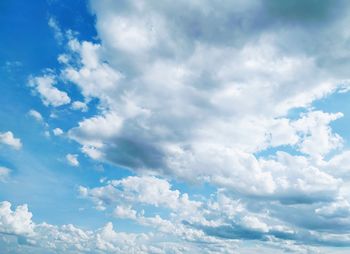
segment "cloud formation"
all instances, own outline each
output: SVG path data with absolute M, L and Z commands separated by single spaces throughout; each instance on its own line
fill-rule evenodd
M 67 154 L 66 157 L 66 159 L 69 165 L 76 167 L 79 166 L 78 155 L 76 154 Z
M 43 121 L 43 117 L 42 116 L 38 111 L 32 109 L 27 113 L 32 117 L 36 120 L 36 121 L 41 122 Z
M 61 106 L 67 104 L 69 104 L 71 100 L 67 93 L 60 90 L 53 85 L 57 82 L 56 81 L 54 76 L 48 74 L 43 76 L 30 78 L 29 82 L 29 86 L 33 88 L 35 92 L 39 94 L 43 102 L 46 106 L 51 106 L 56 107 Z
M 10 131 L 6 131 L 8 132 L 0 133 L 0 144 L 4 144 L 8 146 L 9 146 L 14 149 L 19 150 L 22 146 L 21 140 L 19 138 L 15 138 L 12 132 Z
M 344 1 L 258 1 L 180 1 L 155 2 L 91 0 L 90 7 L 96 18 L 97 41 L 80 40 L 71 31 L 63 35 L 57 24 L 50 18 L 50 26 L 60 32 L 60 40 L 66 42 L 65 52 L 58 57 L 62 69 L 30 79 L 30 86 L 40 97 L 44 105 L 56 107 L 71 104 L 67 110 L 78 110 L 86 114 L 92 100 L 97 104 L 94 113 L 81 118 L 67 132 L 67 137 L 79 144 L 81 152 L 97 162 L 107 163 L 130 170 L 133 176 L 108 181 L 100 186 L 79 188 L 80 196 L 91 201 L 96 209 L 151 229 L 153 234 L 128 234 L 115 231 L 110 223 L 95 232 L 88 232 L 71 226 L 36 225 L 37 230 L 59 235 L 81 252 L 87 252 L 96 248 L 100 251 L 126 253 L 131 250 L 141 253 L 191 253 L 199 248 L 210 253 L 230 253 L 237 247 L 235 241 L 254 241 L 284 250 L 305 253 L 313 251 L 314 246 L 349 246 L 350 228 L 348 154 L 345 139 L 331 128 L 333 123 L 345 115 L 341 112 L 328 112 L 313 107 L 314 101 L 349 91 L 348 14 L 349 4 Z M 210 186 L 215 191 L 198 199 L 171 187 L 172 181 L 189 185 Z M 58 82 L 75 85 L 83 99 L 76 100 L 55 86 Z M 73 166 L 79 166 L 78 154 L 66 154 L 66 160 Z M 14 145 L 12 133 L 3 133 L 2 143 Z M 179 246 L 164 239 L 174 239 L 184 244 Z M 59 136 L 63 132 L 55 129 L 54 134 Z M 11 213 L 6 202 L 7 212 Z

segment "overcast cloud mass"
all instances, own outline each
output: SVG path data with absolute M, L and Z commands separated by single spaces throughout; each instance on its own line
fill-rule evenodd
M 1 4 L 0 33 L 0 73 L 4 78 L 0 85 L 0 253 L 9 253 L 170 253 L 350 253 L 350 150 L 349 145 L 350 101 L 350 1 L 285 0 L 175 1 L 104 0 L 76 1 L 41 0 L 34 3 L 6 0 Z

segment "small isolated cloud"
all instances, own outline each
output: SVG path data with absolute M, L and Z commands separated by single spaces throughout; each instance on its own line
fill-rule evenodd
M 22 146 L 21 140 L 19 138 L 15 138 L 12 132 L 10 131 L 6 131 L 8 132 L 0 133 L 0 144 L 4 144 L 9 146 L 17 150 L 19 150 Z
M 5 181 L 9 176 L 11 172 L 12 171 L 8 168 L 0 166 L 0 181 Z
M 41 122 L 43 121 L 43 117 L 42 116 L 38 111 L 32 109 L 27 113 L 32 117 L 36 120 L 36 121 Z
M 53 128 L 53 133 L 55 136 L 59 136 L 63 134 L 63 130 L 59 128 L 55 128 L 54 130 Z
M 80 101 L 76 101 L 72 103 L 72 109 L 75 110 L 79 110 L 83 112 L 85 112 L 89 109 L 88 108 L 86 104 L 86 103 Z
M 46 75 L 38 77 L 30 78 L 29 82 L 29 86 L 31 87 L 40 95 L 41 99 L 45 106 L 51 106 L 56 107 L 61 106 L 67 104 L 69 104 L 71 100 L 67 93 L 58 89 L 54 86 L 56 83 L 55 77 L 51 75 Z
M 66 157 L 66 159 L 69 165 L 76 167 L 79 166 L 78 155 L 76 154 L 67 154 Z

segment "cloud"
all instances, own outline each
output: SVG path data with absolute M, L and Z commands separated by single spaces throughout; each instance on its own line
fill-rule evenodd
M 124 200 L 133 204 L 142 203 L 159 207 L 166 207 L 173 210 L 184 209 L 194 210 L 196 207 L 200 206 L 200 202 L 190 201 L 187 194 L 180 195 L 182 194 L 177 190 L 172 190 L 168 181 L 152 176 L 145 176 L 139 177 L 135 176 L 131 176 L 120 180 L 116 180 L 109 182 L 107 186 L 91 189 L 84 187 L 80 187 L 80 192 L 81 196 L 92 199 L 98 207 L 103 207 L 109 203 L 118 202 L 118 200 Z
M 78 155 L 76 154 L 67 154 L 66 157 L 66 159 L 69 165 L 76 167 L 79 166 Z
M 4 144 L 9 146 L 17 150 L 19 150 L 22 146 L 21 140 L 19 138 L 15 138 L 12 132 L 10 131 L 6 131 L 8 132 L 0 133 L 0 144 Z
M 81 110 L 82 112 L 86 112 L 88 109 L 87 105 L 83 102 L 80 101 L 76 101 L 72 103 L 72 109 L 77 110 Z
M 60 106 L 71 103 L 70 102 L 70 98 L 66 92 L 61 91 L 55 87 L 53 86 L 56 82 L 55 77 L 51 75 L 43 75 L 45 76 L 37 77 L 31 77 L 29 81 L 29 86 L 33 88 L 40 96 L 45 106 L 50 106 L 56 107 Z
M 146 227 L 153 228 L 160 232 L 180 239 L 184 242 L 188 241 L 205 243 L 209 245 L 229 239 L 261 240 L 269 242 L 278 241 L 282 245 L 289 241 L 296 243 L 336 246 L 345 246 L 348 236 L 344 233 L 342 240 L 335 235 L 343 230 L 347 230 L 350 222 L 348 210 L 349 206 L 345 200 L 335 200 L 331 202 L 318 202 L 313 204 L 291 203 L 287 206 L 283 203 L 278 203 L 261 199 L 234 199 L 229 191 L 225 190 L 219 191 L 214 195 L 201 201 L 192 200 L 188 195 L 170 187 L 166 180 L 146 176 L 148 177 L 127 177 L 120 180 L 109 181 L 103 187 L 88 188 L 80 187 L 80 196 L 93 200 L 97 209 L 109 213 L 109 208 L 115 206 L 113 215 L 120 219 L 127 219 Z M 155 216 L 148 216 L 148 206 L 152 207 L 150 211 L 158 210 Z M 167 213 L 164 208 L 170 209 Z M 317 230 L 326 230 L 321 233 Z M 293 214 L 288 214 L 289 209 Z M 160 217 L 159 212 L 165 217 Z
M 131 208 L 131 206 L 117 206 L 114 211 L 114 215 L 119 218 L 124 218 L 135 219 L 136 217 L 136 211 Z
M 11 209 L 11 203 L 5 201 L 0 203 L 0 232 L 2 233 L 20 235 L 32 235 L 34 226 L 31 220 L 32 214 L 28 210 L 27 205 L 23 205 L 19 206 L 13 211 Z
M 85 111 L 90 100 L 96 101 L 94 114 L 80 120 L 67 132 L 67 136 L 79 144 L 82 152 L 97 161 L 110 163 L 131 170 L 134 176 L 110 181 L 99 187 L 79 187 L 80 195 L 92 201 L 96 209 L 129 220 L 183 242 L 197 242 L 213 244 L 209 251 L 218 253 L 232 250 L 231 240 L 250 240 L 281 247 L 301 253 L 310 251 L 305 245 L 348 246 L 349 217 L 347 200 L 349 196 L 348 151 L 344 149 L 345 140 L 332 129 L 332 124 L 344 115 L 340 112 L 324 112 L 312 106 L 315 101 L 347 91 L 348 84 L 349 54 L 347 42 L 350 38 L 347 30 L 349 5 L 344 2 L 292 1 L 288 3 L 273 0 L 262 3 L 258 1 L 197 1 L 155 2 L 121 1 L 117 4 L 112 1 L 91 0 L 91 9 L 96 18 L 96 30 L 99 41 L 80 41 L 70 33 L 65 50 L 58 58 L 61 70 L 31 79 L 31 86 L 39 94 L 45 105 L 59 106 L 71 103 L 68 94 L 53 86 L 62 81 L 77 86 L 83 98 L 73 102 L 70 109 Z M 110 223 L 90 236 L 96 237 L 99 250 L 120 252 L 114 241 L 118 234 Z M 188 184 L 207 185 L 215 189 L 213 194 L 198 200 L 172 187 L 170 180 Z M 67 154 L 67 160 L 73 165 L 78 165 L 77 155 Z M 155 215 L 146 211 L 150 206 L 160 213 Z
M 63 130 L 59 128 L 55 128 L 54 130 L 53 128 L 53 133 L 55 136 L 59 136 L 63 134 Z
M 80 54 L 82 66 L 80 70 L 73 70 L 71 65 L 62 71 L 66 78 L 79 86 L 86 97 L 95 97 L 99 99 L 104 110 L 98 115 L 82 121 L 67 134 L 82 145 L 82 151 L 96 159 L 105 159 L 111 162 L 137 171 L 152 170 L 182 178 L 194 179 L 191 173 L 201 176 L 201 172 L 196 171 L 199 165 L 189 165 L 186 156 L 190 154 L 196 158 L 209 158 L 206 150 L 198 147 L 206 147 L 225 161 L 238 151 L 250 153 L 258 152 L 270 147 L 285 145 L 298 145 L 297 150 L 313 156 L 323 156 L 333 149 L 337 148 L 341 142 L 339 135 L 331 133 L 328 124 L 342 115 L 338 115 L 322 123 L 325 127 L 321 130 L 302 129 L 303 120 L 292 122 L 285 116 L 288 110 L 298 107 L 306 107 L 314 100 L 330 93 L 336 89 L 337 81 L 330 78 L 328 82 L 311 80 L 309 73 L 318 72 L 318 67 L 312 58 L 307 57 L 285 56 L 279 52 L 274 38 L 262 36 L 257 45 L 252 45 L 248 42 L 241 50 L 199 44 L 187 58 L 179 62 L 164 59 L 160 56 L 150 64 L 139 69 L 140 74 L 128 81 L 124 81 L 125 77 L 103 82 L 104 86 L 99 86 L 90 78 L 82 83 L 77 80 L 86 69 L 101 70 L 105 69 L 100 46 L 85 42 L 70 41 Z M 201 75 L 208 69 L 203 59 L 203 55 L 222 63 L 211 67 L 215 69 L 216 77 L 206 79 L 210 88 L 196 85 L 203 82 Z M 305 75 L 305 80 L 310 79 L 310 87 L 290 85 L 300 82 L 300 75 Z M 242 71 L 230 72 L 230 66 L 241 66 Z M 316 111 L 306 117 L 310 118 L 318 114 L 328 116 L 326 113 Z M 261 93 L 267 93 L 263 96 L 256 95 L 255 91 L 262 89 L 262 84 L 265 84 Z M 260 175 L 268 181 L 268 172 Z M 229 150 L 226 154 L 223 159 L 222 153 Z M 190 166 L 193 170 L 183 170 Z M 322 118 L 314 120 L 321 123 Z M 246 77 L 257 77 L 251 80 Z M 236 125 L 235 130 L 229 127 Z M 235 100 L 235 106 L 230 102 Z
M 0 166 L 0 181 L 5 181 L 9 176 L 11 172 L 11 170 L 9 168 Z
M 64 252 L 69 253 L 129 253 L 189 253 L 198 252 L 201 247 L 191 243 L 180 244 L 170 239 L 166 240 L 163 243 L 158 241 L 164 237 L 160 234 L 136 233 L 131 233 L 119 232 L 115 230 L 113 225 L 110 221 L 102 227 L 93 231 L 82 229 L 71 224 L 59 226 L 45 223 L 34 223 L 31 219 L 32 215 L 28 210 L 26 205 L 18 206 L 15 211 L 11 211 L 11 204 L 6 201 L 0 203 L 0 231 L 2 235 L 1 242 L 9 250 L 12 244 L 10 235 L 17 237 L 18 243 L 14 247 L 12 253 L 28 253 L 28 251 L 34 251 L 38 253 Z
M 32 109 L 27 113 L 32 117 L 36 120 L 36 121 L 41 122 L 43 121 L 43 117 L 42 116 L 38 111 Z

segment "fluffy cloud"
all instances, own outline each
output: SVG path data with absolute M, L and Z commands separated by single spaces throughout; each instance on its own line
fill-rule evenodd
M 344 139 L 332 130 L 331 123 L 344 116 L 341 112 L 329 113 L 313 108 L 312 103 L 329 95 L 348 91 L 348 46 L 349 34 L 346 29 L 349 19 L 344 13 L 350 8 L 344 1 L 323 3 L 296 1 L 292 4 L 275 1 L 224 1 L 219 4 L 211 1 L 195 1 L 157 2 L 122 1 L 117 4 L 106 0 L 91 0 L 91 9 L 96 16 L 96 26 L 99 42 L 80 41 L 71 34 L 67 38 L 66 52 L 57 58 L 62 65 L 56 76 L 50 75 L 32 78 L 31 83 L 46 105 L 58 106 L 70 103 L 68 95 L 53 86 L 59 81 L 77 85 L 84 99 L 72 103 L 72 109 L 85 111 L 87 102 L 96 99 L 97 105 L 96 115 L 84 118 L 67 132 L 68 137 L 81 145 L 81 151 L 93 159 L 124 167 L 132 171 L 136 176 L 110 181 L 100 188 L 79 187 L 80 195 L 92 200 L 98 211 L 112 209 L 115 216 L 149 227 L 158 227 L 160 232 L 185 241 L 201 241 L 213 244 L 212 252 L 229 252 L 232 246 L 221 239 L 245 239 L 268 242 L 300 253 L 309 251 L 298 249 L 298 244 L 333 245 L 346 245 L 349 238 L 348 189 L 348 151 L 343 151 Z M 216 189 L 215 197 L 203 197 L 204 201 L 190 199 L 189 195 L 173 189 L 166 179 L 178 180 L 190 184 L 206 184 Z M 107 251 L 122 251 L 112 243 L 117 236 L 110 223 L 97 234 L 99 249 Z M 146 208 L 150 206 L 162 212 L 167 216 L 149 215 Z M 102 236 L 110 241 L 101 240 Z
M 188 213 L 195 210 L 195 208 L 200 206 L 200 202 L 190 201 L 187 193 L 182 195 L 178 190 L 172 190 L 168 181 L 156 177 L 150 176 L 136 177 L 138 176 L 132 176 L 119 180 L 114 180 L 109 182 L 107 186 L 90 189 L 80 186 L 80 192 L 81 196 L 89 198 L 96 202 L 96 205 L 101 208 L 110 203 L 116 203 L 123 200 L 128 203 L 135 204 L 141 203 L 151 205 L 158 207 L 166 207 L 174 210 L 185 209 L 189 209 Z M 121 212 L 128 207 L 121 207 L 116 210 Z
M 19 206 L 13 211 L 11 209 L 11 203 L 5 201 L 0 203 L 0 232 L 2 233 L 20 235 L 32 235 L 34 226 L 31 220 L 32 214 L 28 210 L 27 205 L 23 205 Z
M 0 133 L 0 144 L 4 144 L 9 146 L 17 150 L 19 150 L 22 146 L 21 140 L 19 138 L 15 138 L 12 132 L 10 131 L 6 131 L 8 132 Z
M 221 239 L 236 239 L 276 241 L 282 245 L 294 243 L 332 245 L 346 245 L 347 234 L 342 235 L 338 232 L 346 231 L 350 223 L 349 205 L 345 200 L 340 199 L 330 202 L 321 200 L 310 205 L 308 200 L 284 200 L 289 204 L 259 199 L 234 199 L 229 191 L 221 190 L 204 201 L 197 201 L 190 199 L 186 193 L 181 193 L 171 187 L 167 181 L 148 176 L 146 177 L 129 177 L 119 180 L 107 182 L 105 186 L 89 189 L 84 187 L 80 187 L 81 196 L 91 199 L 99 210 L 106 210 L 108 214 L 109 207 L 114 208 L 113 215 L 121 219 L 131 220 L 143 226 L 155 229 L 159 232 L 187 241 L 201 242 L 209 245 L 221 242 Z M 158 209 L 163 215 L 149 216 L 148 206 L 152 206 L 151 210 Z M 308 249 L 292 250 L 300 254 Z M 164 214 L 164 208 L 170 209 Z M 209 246 L 202 245 L 205 250 Z M 163 194 L 157 194 L 160 189 Z M 322 234 L 319 230 L 326 230 Z M 289 249 L 295 248 L 291 244 Z M 288 211 L 294 213 L 289 215 Z
M 29 86 L 33 88 L 40 96 L 44 104 L 44 105 L 48 106 L 50 105 L 56 107 L 70 103 L 70 98 L 66 92 L 61 91 L 55 87 L 53 86 L 56 82 L 55 77 L 51 75 L 45 75 L 43 76 L 30 78 L 29 82 Z
M 86 112 L 88 109 L 87 105 L 86 104 L 86 103 L 80 101 L 76 101 L 72 103 L 72 109 L 77 110 L 81 110 L 82 112 Z
M 32 215 L 28 210 L 27 205 L 18 206 L 15 211 L 11 210 L 11 204 L 7 201 L 0 203 L 0 241 L 9 253 L 33 253 L 30 251 L 35 251 L 35 253 L 53 253 L 57 252 L 74 253 L 155 253 L 189 253 L 198 252 L 201 248 L 201 244 L 198 244 L 189 242 L 181 244 L 170 239 L 164 239 L 165 235 L 141 233 L 136 234 L 119 232 L 114 229 L 113 225 L 110 221 L 104 226 L 95 230 L 84 230 L 71 224 L 59 226 L 43 223 L 34 223 L 31 219 Z M 210 253 L 210 248 L 217 247 L 224 244 L 219 242 L 212 242 L 208 249 L 204 249 L 204 253 Z M 157 226 L 162 220 L 147 219 L 148 223 L 152 223 Z M 17 237 L 18 244 L 12 247 L 11 236 Z M 231 249 L 236 246 L 231 246 Z
M 107 19 L 126 18 L 114 8 L 109 8 L 109 15 L 104 16 L 104 3 L 92 3 L 98 13 L 103 12 L 97 26 L 105 45 L 94 44 L 71 39 L 69 43 L 72 54 L 78 54 L 81 62 L 78 69 L 72 62 L 62 71 L 63 78 L 78 85 L 87 99 L 93 97 L 100 99 L 102 109 L 100 114 L 82 121 L 74 128 L 68 132 L 70 137 L 82 144 L 82 151 L 95 159 L 103 159 L 136 171 L 149 170 L 172 175 L 179 178 L 201 180 L 211 178 L 218 184 L 226 177 L 225 173 L 235 168 L 242 168 L 241 173 L 237 171 L 233 177 L 243 184 L 246 177 L 244 168 L 251 167 L 231 161 L 240 156 L 254 158 L 253 153 L 259 152 L 271 147 L 286 145 L 294 146 L 296 150 L 320 159 L 332 150 L 339 147 L 342 141 L 339 135 L 332 133 L 328 123 L 339 118 L 342 114 L 329 114 L 317 111 L 305 114 L 295 121 L 288 120 L 287 111 L 297 107 L 306 107 L 313 101 L 335 91 L 341 80 L 329 73 L 325 75 L 313 57 L 307 54 L 296 55 L 286 54 L 281 51 L 277 35 L 268 30 L 263 30 L 260 37 L 253 43 L 248 40 L 240 47 L 228 47 L 216 42 L 207 43 L 205 38 L 187 52 L 186 56 L 170 59 L 151 50 L 153 44 L 170 38 L 161 33 L 167 33 L 155 23 L 153 19 L 161 19 L 160 26 L 168 25 L 172 29 L 172 24 L 163 20 L 161 11 L 168 11 L 152 6 L 128 6 L 130 12 L 149 12 L 151 16 L 140 21 L 155 27 L 153 31 L 155 39 L 147 46 L 140 46 L 139 50 L 151 60 L 145 65 L 126 61 L 127 69 L 114 60 L 115 50 L 126 57 L 131 53 L 120 43 L 108 37 Z M 256 191 L 273 192 L 274 184 L 271 174 L 257 169 L 255 176 Z M 93 73 L 106 73 L 99 78 L 95 78 Z M 188 36 L 185 31 L 177 31 L 183 36 Z M 216 161 L 210 162 L 211 158 L 216 157 Z M 247 5 L 254 10 L 255 5 Z M 250 181 L 246 186 L 253 186 Z M 116 33 L 124 33 L 117 29 Z M 188 44 L 178 46 L 189 47 Z

